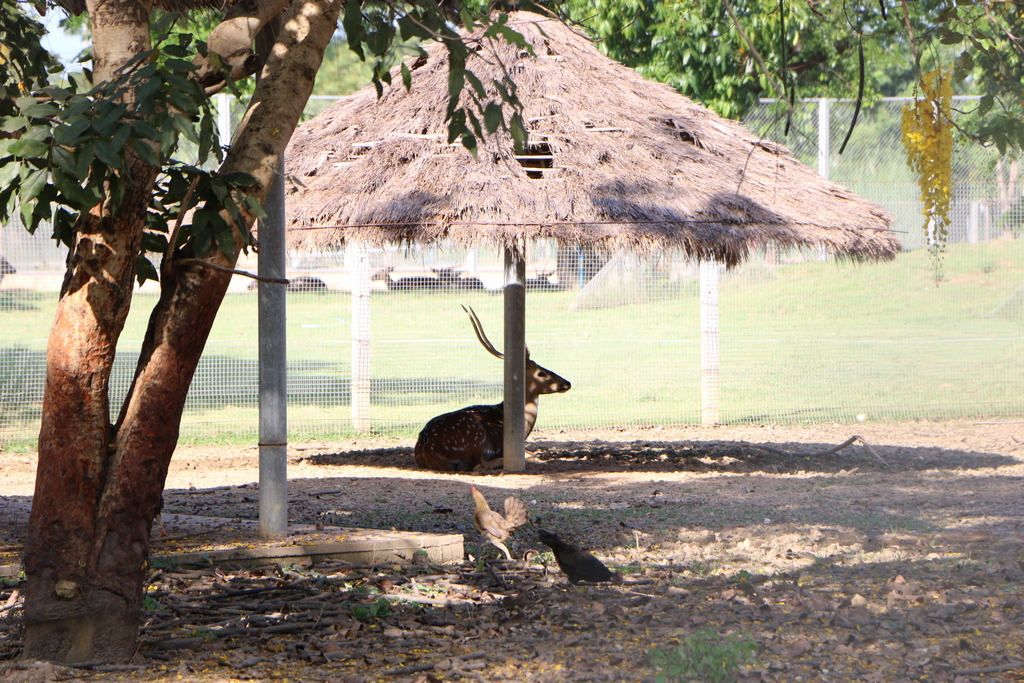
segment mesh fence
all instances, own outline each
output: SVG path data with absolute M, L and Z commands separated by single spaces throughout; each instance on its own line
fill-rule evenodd
M 924 241 L 917 185 L 906 166 L 898 129 L 901 101 L 886 101 L 863 113 L 842 157 L 836 154 L 852 115 L 852 104 L 832 101 L 826 115 L 811 101 L 795 113 L 788 133 L 769 102 L 748 116 L 747 126 L 792 148 L 801 160 L 891 211 L 907 250 L 891 263 L 854 265 L 825 259 L 815 252 L 766 250 L 721 276 L 719 287 L 718 413 L 722 422 L 802 422 L 1017 416 L 1024 413 L 1024 242 L 1018 238 L 1020 190 L 1016 161 L 973 146 L 958 151 L 951 240 L 944 262 L 944 280 L 936 286 Z M 288 274 L 298 285 L 288 292 L 287 329 L 290 439 L 339 438 L 367 428 L 373 433 L 413 435 L 431 416 L 466 405 L 501 401 L 502 364 L 480 346 L 460 305 L 472 306 L 498 348 L 502 343 L 502 254 L 441 247 L 290 254 Z M 589 252 L 540 241 L 527 247 L 527 338 L 532 358 L 573 382 L 570 393 L 540 398 L 539 428 L 699 424 L 702 417 L 699 267 L 677 252 L 651 258 Z M 0 227 L 0 251 L 17 272 L 5 274 L 0 291 L 0 441 L 33 439 L 38 430 L 45 371 L 45 346 L 63 273 L 64 255 L 44 233 L 31 236 L 16 224 Z M 225 300 L 193 382 L 182 425 L 182 438 L 196 442 L 257 437 L 257 296 L 244 279 L 236 278 Z M 115 412 L 128 387 L 157 290 L 152 282 L 138 291 L 118 349 L 111 401 Z M 352 275 L 358 264 L 371 274 L 369 317 L 353 322 Z M 368 372 L 353 373 L 354 345 L 369 346 Z M 818 144 L 827 138 L 832 152 L 819 166 Z M 828 136 L 818 134 L 821 121 L 829 121 Z M 234 108 L 229 119 L 237 126 L 241 110 Z M 255 272 L 252 259 L 239 267 Z

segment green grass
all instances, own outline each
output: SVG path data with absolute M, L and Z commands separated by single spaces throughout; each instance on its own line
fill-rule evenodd
M 993 416 L 1024 414 L 1024 305 L 1014 303 L 1024 282 L 1024 239 L 976 245 L 951 245 L 944 261 L 945 281 L 935 286 L 928 254 L 922 250 L 905 253 L 889 264 L 858 264 L 814 261 L 771 268 L 755 262 L 723 276 L 720 295 L 720 360 L 721 414 L 724 422 L 812 422 Z M 569 313 L 576 292 L 528 294 L 527 337 L 534 360 L 571 380 L 574 388 L 565 395 L 541 397 L 539 428 L 699 423 L 701 411 L 699 305 L 694 280 L 653 280 L 638 304 Z M 459 304 L 473 305 L 495 345 L 502 347 L 502 297 L 486 293 L 382 293 L 372 296 L 372 426 L 380 434 L 412 435 L 433 415 L 474 403 L 501 400 L 501 363 L 481 349 Z M 347 293 L 293 293 L 288 296 L 289 416 L 293 439 L 351 436 L 348 388 L 351 310 Z M 257 431 L 257 296 L 241 292 L 227 296 L 197 373 L 182 425 L 182 440 L 194 443 L 253 441 Z M 45 344 L 54 309 L 56 295 L 5 291 L 0 296 L 0 437 L 10 444 L 34 438 L 40 407 Z M 121 341 L 112 399 L 115 409 L 129 382 L 155 295 L 137 294 Z

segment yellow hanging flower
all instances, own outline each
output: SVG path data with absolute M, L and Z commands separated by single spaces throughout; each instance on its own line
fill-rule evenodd
M 952 182 L 953 128 L 951 114 L 952 88 L 952 71 L 948 68 L 939 68 L 923 75 L 920 87 L 924 96 L 903 107 L 902 118 L 903 142 L 908 154 L 908 164 L 917 175 L 925 219 L 924 226 L 930 252 L 933 258 L 934 276 L 937 282 L 942 279 L 941 258 L 947 243 Z

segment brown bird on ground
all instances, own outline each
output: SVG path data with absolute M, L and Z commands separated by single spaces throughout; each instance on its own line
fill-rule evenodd
M 540 541 L 552 549 L 558 566 L 567 576 L 570 582 L 575 585 L 582 581 L 590 582 L 621 581 L 621 574 L 614 573 L 610 570 L 596 557 L 584 549 L 578 543 L 563 540 L 555 534 L 540 528 L 538 532 Z
M 492 511 L 483 495 L 473 486 L 471 492 L 475 502 L 475 509 L 473 519 L 475 526 L 480 533 L 482 540 L 493 545 L 501 550 L 508 560 L 512 559 L 510 552 L 503 542 L 511 537 L 511 531 L 527 522 L 527 510 L 525 504 L 517 498 L 510 496 L 504 500 L 505 512 L 504 516 Z

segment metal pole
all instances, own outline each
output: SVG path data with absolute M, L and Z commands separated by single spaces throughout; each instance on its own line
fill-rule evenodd
M 287 400 L 286 363 L 286 285 L 261 281 L 258 286 L 259 382 L 259 537 L 265 539 L 282 538 L 287 535 Z M 259 244 L 258 275 L 262 278 L 284 278 L 286 258 L 284 239 L 285 226 L 284 163 L 283 154 L 264 206 L 267 216 L 259 222 Z
M 231 114 L 231 106 L 232 98 L 226 93 L 219 93 L 216 95 L 217 117 L 218 133 L 221 145 L 227 146 L 231 144 L 233 136 Z
M 371 386 L 370 365 L 370 270 L 368 256 L 364 247 L 360 243 L 349 242 L 346 249 L 346 265 L 349 272 L 351 284 L 351 307 L 352 311 L 351 342 L 350 401 L 352 427 L 357 432 L 366 432 L 370 426 L 370 390 Z
M 504 258 L 505 284 L 504 295 L 504 400 L 503 443 L 503 468 L 505 472 L 520 472 L 525 470 L 525 369 L 526 361 L 525 338 L 525 261 L 523 250 L 518 247 L 506 247 Z
M 830 176 L 830 111 L 829 100 L 826 98 L 818 98 L 818 172 L 821 177 L 827 180 Z
M 702 425 L 709 426 L 719 424 L 720 419 L 719 406 L 719 323 L 718 310 L 720 265 L 713 261 L 700 261 L 700 313 L 701 349 Z
M 830 177 L 830 107 L 828 98 L 818 98 L 818 174 L 827 181 Z M 828 256 L 826 249 L 822 246 L 819 250 L 819 260 L 827 260 Z

